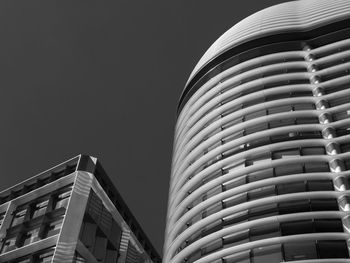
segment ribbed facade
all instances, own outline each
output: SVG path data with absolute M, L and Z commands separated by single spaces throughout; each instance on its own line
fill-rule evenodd
M 179 114 L 176 127 L 164 249 L 164 263 L 195 262 L 199 263 L 240 262 L 349 262 L 350 190 L 350 1 L 305 0 L 285 3 L 260 11 L 234 26 L 213 44 L 200 61 L 191 75 L 179 103 Z

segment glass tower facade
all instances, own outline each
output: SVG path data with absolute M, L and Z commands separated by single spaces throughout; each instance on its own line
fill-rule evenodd
M 60 263 L 67 262 L 141 263 L 160 263 L 161 259 L 130 212 L 96 158 L 88 156 L 80 155 L 48 170 L 0 193 L 0 262 L 23 263 L 56 262 Z
M 210 263 L 339 262 L 349 262 L 350 192 L 350 2 L 346 0 L 307 0 L 284 3 L 265 9 L 245 19 L 230 29 L 211 46 L 194 69 L 180 99 L 175 135 L 164 250 L 164 263 L 180 263 L 187 262 Z

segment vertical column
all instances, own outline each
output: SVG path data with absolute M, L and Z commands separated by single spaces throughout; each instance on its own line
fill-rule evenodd
M 52 263 L 69 263 L 73 262 L 75 252 L 84 215 L 87 204 L 92 183 L 92 175 L 86 172 L 78 171 L 76 176 L 71 195 L 62 226 L 53 258 Z
M 119 251 L 119 255 L 120 255 L 118 259 L 118 263 L 124 263 L 126 262 L 126 258 L 129 244 L 131 236 L 130 235 L 130 230 L 126 229 L 124 229 L 122 234 L 121 239 Z
M 12 219 L 13 215 L 12 215 L 15 208 L 15 207 L 12 201 L 10 201 L 7 205 L 6 212 L 4 216 L 3 221 L 0 227 L 0 250 L 2 246 L 5 238 L 6 236 L 6 232 L 7 230 L 10 226 Z
M 337 154 L 341 153 L 338 143 L 331 141 L 331 139 L 336 137 L 336 132 L 332 125 L 332 116 L 328 113 L 324 111 L 329 108 L 329 104 L 327 100 L 323 97 L 325 93 L 322 87 L 320 87 L 321 79 L 317 74 L 318 69 L 317 67 L 317 63 L 310 47 L 306 45 L 304 49 L 307 53 L 304 59 L 309 63 L 308 67 L 308 71 L 310 75 L 310 83 L 314 85 L 313 92 L 313 96 L 319 98 L 316 104 L 316 108 L 319 113 L 319 123 L 324 125 L 325 127 L 322 131 L 322 135 L 325 140 L 330 140 L 330 141 L 326 146 L 326 151 L 327 155 L 334 157 L 329 161 L 330 172 L 334 173 L 333 180 L 334 190 L 341 192 L 348 190 L 350 190 L 350 186 L 348 181 L 341 173 L 346 170 L 344 165 L 343 160 L 337 158 Z M 349 198 L 345 196 L 341 196 L 338 200 L 339 210 L 342 211 L 350 211 L 350 207 Z M 344 231 L 349 232 L 350 228 L 350 221 L 347 216 L 342 219 Z M 350 254 L 350 240 L 347 241 L 349 252 Z

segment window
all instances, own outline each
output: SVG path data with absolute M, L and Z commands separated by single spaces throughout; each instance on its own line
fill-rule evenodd
M 219 212 L 221 209 L 222 211 L 222 204 L 223 203 L 220 202 L 216 203 L 210 206 L 203 211 L 202 216 L 204 218 L 212 214 Z
M 338 203 L 336 199 L 314 199 L 310 201 L 312 211 L 337 211 L 339 210 Z
M 235 246 L 249 242 L 249 230 L 242 230 L 244 231 L 237 232 L 226 236 L 222 238 L 223 240 L 223 247 L 225 248 Z
M 53 248 L 49 248 L 49 249 L 42 250 L 33 254 L 27 255 L 23 257 L 19 258 L 15 260 L 7 261 L 5 262 L 16 263 L 32 263 L 30 262 L 39 263 L 51 263 L 54 250 Z
M 54 251 L 53 249 L 48 249 L 50 250 L 46 250 L 35 256 L 34 261 L 34 262 L 39 263 L 51 263 Z
M 319 172 L 329 172 L 329 164 L 325 162 L 314 162 L 310 163 L 305 163 L 304 168 L 306 173 Z
M 253 172 L 247 175 L 247 179 L 249 183 L 257 181 L 274 177 L 274 169 L 272 168 L 266 168 L 268 169 L 264 169 L 254 172 Z
M 27 207 L 19 207 L 16 211 L 13 218 L 11 226 L 12 227 L 22 223 L 24 221 L 27 210 Z
M 303 147 L 305 148 L 301 148 L 301 155 L 305 155 L 303 156 L 310 155 L 325 155 L 326 153 L 325 148 L 323 147 Z
M 342 232 L 344 231 L 342 221 L 339 219 L 315 219 L 314 222 L 315 228 L 315 232 Z
M 303 173 L 303 165 L 301 164 L 286 164 L 286 165 L 275 167 L 274 171 L 275 171 L 276 176 L 281 176 L 285 175 L 296 174 Z
M 249 220 L 253 220 L 278 215 L 278 213 L 277 204 L 273 203 L 269 204 L 256 207 L 251 208 L 249 211 Z
M 345 110 L 347 111 L 343 111 L 332 114 L 333 121 L 337 121 L 345 119 L 350 118 L 350 110 Z
M 245 251 L 243 252 L 237 253 L 233 255 L 231 255 L 224 257 L 220 263 L 251 263 L 250 256 L 250 251 Z M 215 263 L 217 262 L 212 262 Z
M 271 245 L 269 246 L 256 248 L 252 250 L 252 256 L 253 254 L 252 263 L 256 263 L 269 262 L 269 263 L 276 262 L 283 262 L 282 252 L 281 249 L 281 245 L 279 244 L 275 245 Z
M 334 107 L 340 105 L 345 104 L 350 102 L 350 96 L 342 96 L 332 99 L 329 100 L 330 107 Z
M 54 220 L 47 224 L 44 235 L 45 237 L 49 237 L 55 235 L 59 233 L 63 222 L 63 217 L 61 217 Z
M 44 214 L 45 214 L 49 200 L 48 199 L 40 201 L 32 206 L 32 212 L 31 210 L 32 215 L 31 218 L 35 218 L 40 216 Z
M 222 225 L 221 220 L 222 219 L 215 221 L 212 223 L 208 225 L 203 229 L 202 233 L 202 237 L 203 237 L 210 234 L 220 230 L 222 229 Z
M 289 149 L 278 151 L 273 152 L 272 157 L 273 155 L 273 159 L 279 159 L 292 158 L 299 157 L 300 155 L 300 151 L 297 147 L 297 149 Z
M 277 190 L 279 196 L 280 195 L 291 193 L 304 192 L 306 191 L 306 185 L 304 181 L 300 182 L 292 182 L 284 184 L 280 184 L 277 186 Z
M 350 152 L 350 143 L 343 143 L 345 144 L 340 144 L 340 148 L 342 153 Z
M 289 243 L 283 244 L 283 249 L 286 262 L 287 261 L 305 260 L 312 259 L 317 259 L 317 255 L 316 244 L 312 241 L 308 242 Z
M 263 163 L 269 160 L 271 160 L 271 155 L 268 151 L 267 153 L 260 154 L 251 158 L 247 160 L 246 161 L 246 166 L 257 165 L 255 164 Z
M 40 239 L 38 235 L 39 235 L 39 228 L 35 228 L 35 229 L 30 230 L 27 232 L 23 234 L 22 238 L 22 242 L 21 246 L 24 246 L 34 242 Z
M 339 127 L 336 129 L 336 135 L 340 137 L 341 136 L 347 135 L 350 134 L 350 126 L 349 128 L 346 124 L 345 126 Z
M 187 262 L 194 262 L 199 259 L 201 258 L 201 252 L 202 251 L 198 250 L 188 256 L 187 259 L 186 263 Z
M 71 192 L 71 186 L 63 190 L 63 192 L 59 193 L 54 199 L 54 203 L 53 208 L 56 209 L 63 208 L 67 208 L 68 203 Z
M 309 181 L 307 182 L 307 186 L 309 191 L 333 191 L 334 189 L 333 183 L 332 180 L 312 180 L 314 181 Z
M 298 221 L 290 222 L 285 222 L 280 224 L 281 230 L 283 236 L 290 235 L 294 235 L 308 233 L 312 233 L 314 229 L 312 220 L 302 220 Z
M 31 263 L 31 259 L 27 257 L 21 257 L 23 258 L 13 261 L 10 262 L 12 263 Z
M 276 194 L 275 190 L 275 186 L 273 185 L 269 186 L 267 186 L 255 189 L 252 190 L 248 192 L 248 199 L 250 200 L 254 200 L 270 196 L 274 196 Z
M 306 212 L 310 211 L 310 209 L 309 200 L 296 200 L 298 201 L 294 201 L 282 202 L 278 205 L 280 214 L 286 214 L 302 212 Z
M 7 238 L 4 242 L 3 245 L 3 246 L 1 250 L 1 253 L 4 253 L 12 250 L 16 248 L 17 247 L 16 244 L 16 236 L 15 236 Z
M 245 132 L 245 135 L 247 135 L 255 133 L 261 131 L 267 130 L 268 128 L 268 123 L 264 122 L 261 121 L 261 123 L 255 124 L 252 126 L 247 127 L 244 132 Z
M 232 189 L 243 185 L 246 184 L 246 177 L 244 176 L 237 178 L 231 180 L 227 182 L 224 182 L 223 185 L 223 190 L 226 191 L 230 189 Z
M 315 109 L 315 104 L 311 103 L 297 103 L 299 104 L 295 104 L 293 105 L 294 111 L 305 110 L 311 110 Z
M 285 119 L 270 121 L 269 124 L 270 129 L 281 127 L 292 125 L 296 124 L 295 123 L 295 119 L 289 118 L 288 120 L 287 118 Z
M 203 248 L 202 247 L 201 253 L 202 251 L 202 256 L 205 255 L 206 255 L 215 251 L 221 248 L 222 248 L 223 244 L 223 242 L 221 238 L 216 240 L 215 240 L 208 244 Z
M 250 240 L 253 241 L 264 239 L 281 236 L 279 225 L 278 223 L 270 223 L 272 224 L 268 224 L 254 227 L 250 229 Z
M 224 228 L 234 225 L 238 223 L 244 222 L 248 221 L 249 217 L 248 211 L 246 210 L 245 210 L 226 217 L 222 219 L 222 224 Z
M 349 258 L 348 248 L 345 240 L 333 240 L 331 241 L 318 241 L 317 244 L 319 256 L 319 258 Z
M 239 204 L 244 203 L 248 201 L 246 192 L 241 194 L 239 194 L 232 197 L 227 198 L 222 201 L 224 209 L 225 208 L 226 208 L 234 206 Z
M 270 115 L 280 113 L 288 112 L 292 111 L 292 107 L 289 105 L 281 105 L 283 106 L 279 106 L 273 107 L 268 110 L 268 114 Z

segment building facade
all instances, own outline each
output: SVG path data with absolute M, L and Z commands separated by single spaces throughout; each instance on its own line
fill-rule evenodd
M 203 56 L 190 76 L 179 102 L 177 123 L 175 134 L 164 249 L 164 263 L 181 263 L 186 262 L 209 263 L 340 262 L 349 262 L 350 217 L 350 0 L 303 0 L 290 2 L 271 7 L 254 14 L 235 25 L 218 39 Z
M 82 262 L 96 263 L 100 262 L 109 263 L 160 263 L 161 259 L 151 244 L 108 177 L 97 159 L 90 156 L 80 155 L 52 168 L 0 193 L 0 262 L 19 263 L 55 262 L 59 263 Z

